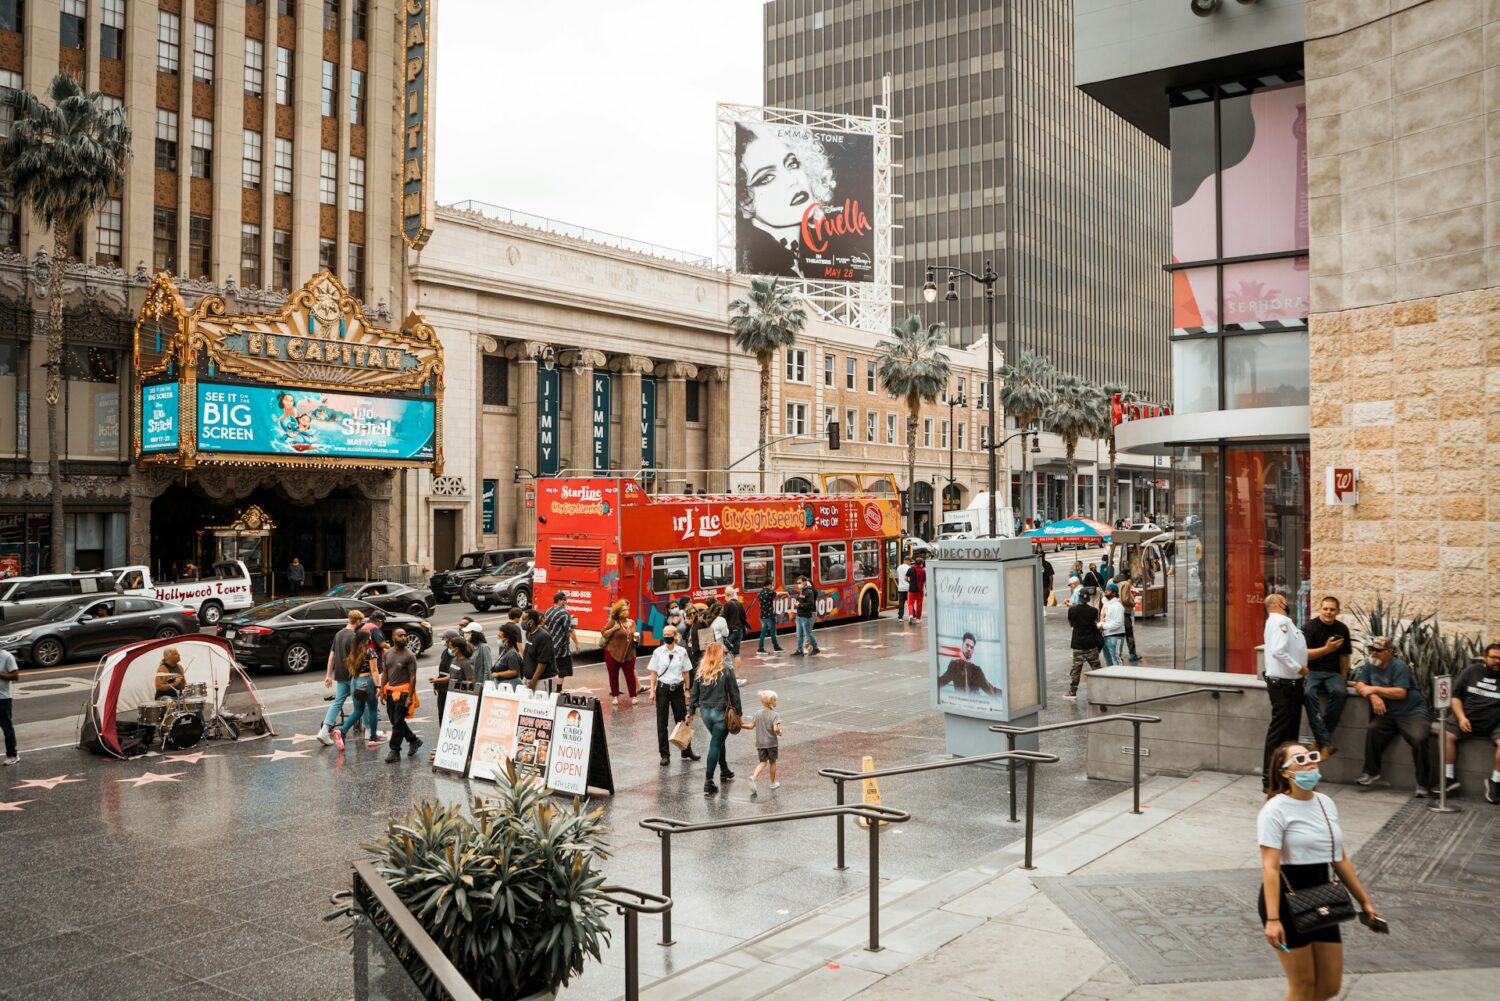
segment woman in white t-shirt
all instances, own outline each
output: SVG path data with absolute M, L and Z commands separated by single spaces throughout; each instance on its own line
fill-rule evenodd
M 1312 791 L 1320 779 L 1320 754 L 1293 741 L 1279 745 L 1271 755 L 1269 796 L 1258 817 L 1258 840 L 1262 864 L 1262 885 L 1257 905 L 1267 941 L 1276 950 L 1289 985 L 1286 1001 L 1324 1001 L 1337 995 L 1342 987 L 1343 955 L 1340 928 L 1337 924 L 1308 933 L 1299 933 L 1293 926 L 1286 901 L 1286 886 L 1299 890 L 1328 882 L 1330 863 L 1360 908 L 1372 919 L 1379 917 L 1345 852 L 1337 808 L 1331 797 Z M 1275 899 L 1277 905 L 1268 913 L 1267 901 Z

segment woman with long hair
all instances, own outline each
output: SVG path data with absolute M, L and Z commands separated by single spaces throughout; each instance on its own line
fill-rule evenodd
M 1320 779 L 1320 753 L 1293 741 L 1277 745 L 1270 758 L 1269 790 L 1257 824 L 1263 877 L 1257 906 L 1267 941 L 1276 951 L 1288 983 L 1287 1001 L 1325 1001 L 1340 993 L 1343 968 L 1342 934 L 1337 923 L 1310 931 L 1298 931 L 1293 922 L 1287 894 L 1330 883 L 1330 867 L 1365 914 L 1360 919 L 1376 931 L 1385 927 L 1346 854 L 1336 805 L 1330 797 L 1313 791 Z
M 736 775 L 728 768 L 725 743 L 727 736 L 726 711 L 731 705 L 736 712 L 742 713 L 739 686 L 732 668 L 726 664 L 724 645 L 716 642 L 706 647 L 699 669 L 695 671 L 687 719 L 690 723 L 701 707 L 705 726 L 710 737 L 704 788 L 705 795 L 711 795 L 719 791 L 713 780 L 716 767 L 726 782 Z
M 619 598 L 610 608 L 607 622 L 600 635 L 604 648 L 604 658 L 608 673 L 612 706 L 618 706 L 620 693 L 619 681 L 620 673 L 624 672 L 631 704 L 636 706 L 638 687 L 636 672 L 636 626 L 629 614 L 629 602 Z

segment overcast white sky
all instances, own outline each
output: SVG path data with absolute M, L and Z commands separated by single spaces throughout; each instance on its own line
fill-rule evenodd
M 715 250 L 715 104 L 720 101 L 755 104 L 762 100 L 762 1 L 758 0 L 446 0 L 438 6 L 436 196 L 441 204 L 474 199 L 708 256 Z

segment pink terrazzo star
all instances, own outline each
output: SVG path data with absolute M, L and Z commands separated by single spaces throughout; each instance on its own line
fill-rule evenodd
M 51 790 L 62 784 L 83 782 L 84 779 L 70 778 L 65 775 L 61 775 L 53 778 L 25 780 L 14 787 L 16 790 L 32 788 Z
M 167 782 L 176 782 L 183 773 L 174 773 L 166 774 L 149 772 L 134 778 L 116 780 L 121 783 L 129 783 L 138 788 L 145 785 Z
M 306 750 L 298 751 L 293 751 L 277 749 L 268 754 L 262 755 L 254 755 L 253 757 L 269 760 L 273 762 L 291 759 L 304 759 L 310 752 Z

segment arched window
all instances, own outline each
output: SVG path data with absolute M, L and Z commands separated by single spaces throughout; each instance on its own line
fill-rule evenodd
M 803 477 L 791 477 L 783 483 L 781 489 L 783 493 L 796 494 L 809 494 L 813 493 L 813 487 L 811 482 L 807 479 Z

